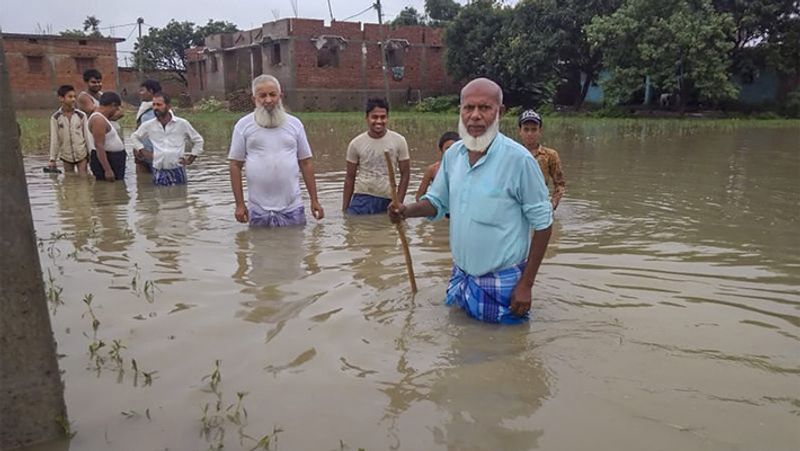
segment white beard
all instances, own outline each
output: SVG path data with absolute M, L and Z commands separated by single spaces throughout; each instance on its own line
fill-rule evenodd
M 474 137 L 469 134 L 466 126 L 464 123 L 462 118 L 459 118 L 459 134 L 462 140 L 462 142 L 468 150 L 483 153 L 487 150 L 499 132 L 499 112 L 498 114 L 493 122 L 481 136 Z
M 259 126 L 267 128 L 277 128 L 283 125 L 286 119 L 286 114 L 281 101 L 273 108 L 272 112 L 263 106 L 257 106 L 254 111 L 254 117 L 255 121 Z

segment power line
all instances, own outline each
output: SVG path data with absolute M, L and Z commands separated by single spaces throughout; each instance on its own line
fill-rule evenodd
M 374 5 L 372 5 L 360 12 L 346 18 L 341 21 L 347 21 L 351 19 L 359 16 L 370 11 L 370 10 L 374 9 Z
M 106 29 L 119 28 L 134 25 L 139 25 L 136 23 L 127 23 L 129 24 L 113 25 L 112 25 L 104 27 L 98 27 L 98 29 Z
M 138 23 L 133 25 L 135 26 L 131 28 L 131 30 L 128 35 L 125 39 L 126 39 L 126 41 L 130 38 L 133 33 L 138 27 Z

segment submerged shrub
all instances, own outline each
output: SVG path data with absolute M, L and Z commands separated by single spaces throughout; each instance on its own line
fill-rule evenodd
M 789 93 L 786 98 L 783 105 L 783 111 L 784 115 L 794 118 L 800 118 L 800 86 Z
M 195 111 L 202 112 L 216 112 L 225 109 L 225 103 L 217 99 L 213 96 L 202 99 L 196 103 L 194 107 Z
M 443 113 L 455 113 L 458 111 L 459 101 L 459 95 L 445 95 L 447 96 L 428 97 L 421 100 L 415 107 L 415 111 L 424 113 L 428 112 Z

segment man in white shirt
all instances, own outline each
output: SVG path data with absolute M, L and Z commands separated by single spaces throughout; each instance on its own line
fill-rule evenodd
M 410 156 L 405 137 L 387 128 L 389 106 L 384 98 L 369 98 L 366 105 L 366 119 L 369 129 L 355 138 L 349 144 L 346 155 L 347 166 L 343 192 L 342 210 L 347 213 L 356 215 L 385 213 L 391 201 L 391 190 L 388 178 L 388 172 L 384 152 L 388 150 L 392 161 L 396 163 L 400 174 L 400 180 L 397 190 L 398 200 L 402 203 L 408 187 L 410 176 Z
M 136 117 L 136 124 L 137 130 L 144 123 L 156 117 L 153 108 L 153 96 L 161 91 L 160 83 L 156 80 L 150 79 L 146 79 L 140 84 L 139 95 L 141 102 Z M 140 158 L 135 156 L 134 160 L 136 164 L 136 173 L 139 174 L 145 173 L 152 174 L 152 161 Z M 142 142 L 145 150 L 153 152 L 152 143 L 147 139 L 143 139 Z
M 142 124 L 131 136 L 134 149 L 134 155 L 140 159 L 152 159 L 153 175 L 153 181 L 155 185 L 166 186 L 187 183 L 185 166 L 192 164 L 203 151 L 204 139 L 191 125 L 187 120 L 178 117 L 171 111 L 170 98 L 166 93 L 156 93 L 152 99 L 154 112 L 156 117 Z M 146 150 L 143 141 L 147 139 L 152 143 L 153 151 Z M 193 143 L 190 154 L 186 155 L 186 143 L 187 139 Z
M 235 202 L 235 218 L 242 223 L 248 222 L 255 226 L 278 227 L 294 225 L 304 225 L 306 221 L 298 177 L 302 174 L 310 199 L 312 214 L 317 219 L 324 218 L 324 211 L 318 200 L 311 151 L 303 125 L 297 118 L 285 112 L 281 98 L 282 93 L 279 81 L 271 75 L 260 75 L 252 81 L 252 90 L 255 110 L 238 121 L 233 131 L 229 155 L 231 184 Z M 248 205 L 244 201 L 242 173 L 247 164 Z

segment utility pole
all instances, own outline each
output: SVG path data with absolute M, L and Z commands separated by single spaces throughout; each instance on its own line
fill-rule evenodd
M 139 72 L 140 80 L 141 82 L 143 79 L 143 74 L 141 54 L 142 50 L 141 45 L 142 47 L 142 26 L 144 22 L 143 18 L 139 17 L 137 20 L 138 30 L 138 46 L 139 48 L 136 56 L 137 62 L 137 67 Z
M 391 106 L 389 91 L 389 85 L 387 73 L 386 46 L 383 29 L 382 8 L 380 0 L 376 0 L 374 7 L 376 8 L 378 13 L 379 31 L 380 46 L 382 66 L 382 71 L 384 82 L 384 88 L 386 100 L 389 104 Z

